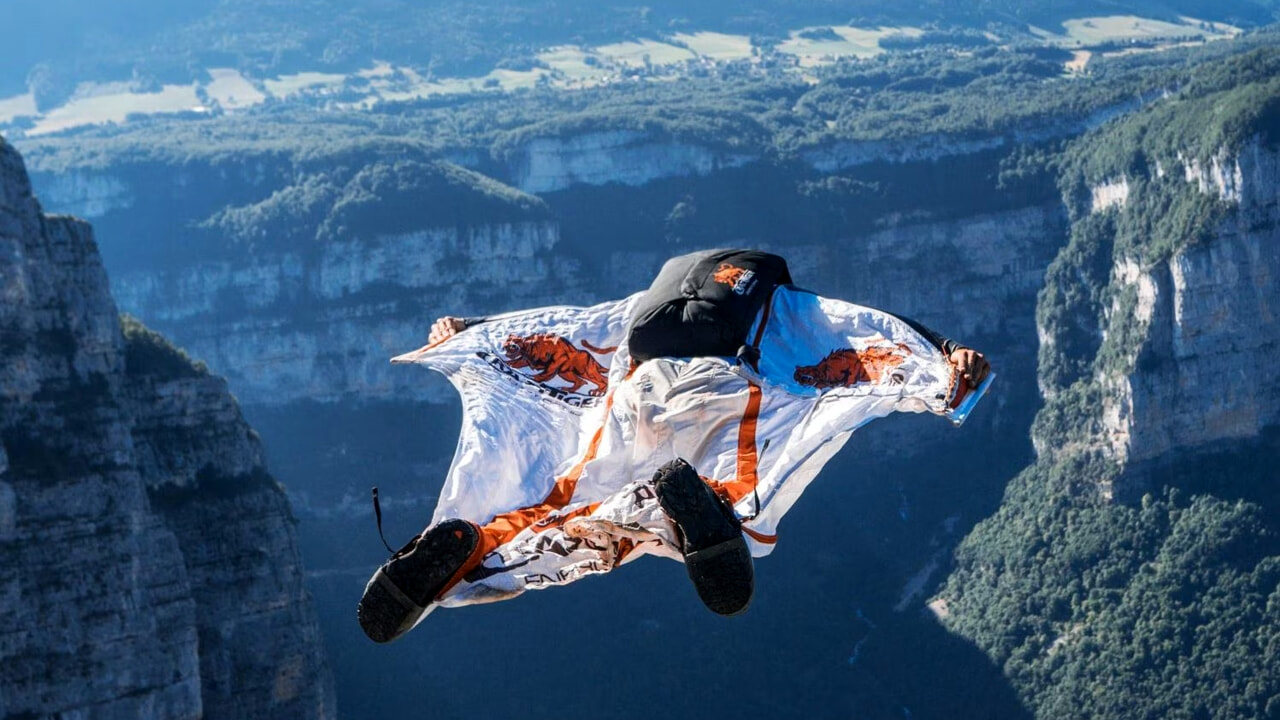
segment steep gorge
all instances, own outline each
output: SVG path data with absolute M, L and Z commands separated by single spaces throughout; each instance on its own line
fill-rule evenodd
M 748 161 L 697 142 L 624 132 L 554 135 L 512 150 L 510 165 L 466 161 L 495 177 L 427 163 L 401 168 L 384 155 L 291 161 L 269 153 L 216 161 L 79 169 L 62 202 L 104 210 L 99 223 L 113 231 L 105 253 L 121 304 L 225 372 L 262 435 L 299 511 L 312 584 L 349 707 L 383 714 L 421 707 L 459 715 L 479 697 L 491 712 L 582 712 L 607 706 L 617 718 L 696 710 L 720 717 L 841 712 L 878 717 L 1134 717 L 1155 698 L 1168 716 L 1268 717 L 1278 683 L 1249 659 L 1274 649 L 1274 482 L 1266 472 L 1276 456 L 1276 255 L 1275 52 L 1212 64 L 1177 94 L 1167 93 L 1075 138 L 970 133 L 965 143 L 904 155 L 918 137 L 807 151 L 801 158 L 755 152 Z M 760 564 L 757 609 L 730 625 L 705 616 L 671 563 L 639 563 L 611 577 L 493 607 L 433 615 L 413 638 L 389 648 L 371 648 L 351 623 L 351 606 L 383 552 L 373 533 L 367 486 L 381 485 L 393 544 L 421 528 L 453 447 L 459 409 L 441 379 L 384 363 L 387 356 L 414 347 L 439 313 L 480 314 L 542 304 L 587 303 L 641 289 L 666 256 L 696 248 L 742 243 L 787 254 L 799 283 L 817 291 L 902 312 L 989 353 L 1000 377 L 992 395 L 960 433 L 916 418 L 892 419 L 860 431 L 788 519 L 776 555 Z M 159 221 L 134 223 L 134 212 L 94 198 L 160 201 Z M 573 696 L 546 698 L 546 675 L 575 673 Z M 543 670 L 526 673 L 508 652 L 536 645 Z M 376 691 L 386 674 L 415 679 L 392 695 Z M 444 204 L 434 179 L 415 185 L 414 176 L 456 179 Z M 497 695 L 481 665 L 502 675 L 505 692 Z M 1215 705 L 1178 705 L 1179 698 L 1213 697 Z M 465 648 L 450 664 L 436 661 L 449 648 Z M 616 647 L 627 647 L 629 667 L 619 670 Z M 709 687 L 722 701 L 706 711 Z M 1230 680 L 1209 688 L 1211 672 Z
M 266 232 L 248 243 L 165 266 L 141 259 L 149 239 L 117 232 L 107 254 L 120 303 L 225 374 L 265 439 L 274 472 L 284 479 L 299 513 L 311 581 L 343 685 L 342 706 L 390 712 L 449 696 L 450 688 L 478 690 L 477 679 L 434 668 L 427 679 L 395 696 L 370 696 L 373 676 L 424 661 L 422 642 L 466 645 L 499 634 L 503 626 L 545 625 L 563 633 L 616 633 L 630 638 L 639 657 L 660 657 L 674 627 L 687 626 L 735 651 L 747 652 L 753 635 L 775 636 L 778 653 L 753 671 L 760 677 L 807 667 L 805 707 L 881 705 L 899 701 L 880 687 L 886 676 L 906 677 L 911 658 L 897 651 L 910 631 L 946 644 L 934 629 L 911 630 L 949 548 L 996 505 L 1004 480 L 1031 457 L 1023 435 L 1037 404 L 1034 379 L 1034 306 L 1044 269 L 1065 239 L 1067 220 L 1051 183 L 998 190 L 1002 153 L 979 153 L 908 165 L 881 162 L 862 168 L 854 179 L 822 176 L 806 166 L 768 161 L 687 174 L 678 163 L 639 186 L 578 184 L 545 194 L 518 213 L 493 222 L 491 213 L 444 221 L 427 195 L 419 208 L 373 201 L 393 230 L 350 222 L 343 237 L 316 238 L 335 204 L 284 230 Z M 761 606 L 778 606 L 801 587 L 794 609 L 748 616 L 750 631 L 728 635 L 685 591 L 679 568 L 649 562 L 620 578 L 526 599 L 480 616 L 442 612 L 421 640 L 373 649 L 351 621 L 351 607 L 371 569 L 382 559 L 367 501 L 369 484 L 381 486 L 390 541 L 399 542 L 427 519 L 455 441 L 458 414 L 452 388 L 436 377 L 385 362 L 421 342 L 431 320 L 441 313 L 480 314 L 541 305 L 594 302 L 643 289 L 667 256 L 696 248 L 737 243 L 783 252 L 804 287 L 900 311 L 990 353 L 1003 378 L 983 411 L 959 434 L 943 424 L 908 417 L 868 428 L 786 529 L 790 558 L 762 566 Z M 860 668 L 881 666 L 868 676 L 808 651 L 814 631 L 803 618 L 832 617 L 833 652 L 860 646 Z M 1001 698 L 1000 681 L 969 649 L 954 646 L 949 656 L 972 668 L 956 684 L 981 683 Z M 717 649 L 691 649 L 688 671 L 711 682 L 722 675 Z M 510 693 L 493 701 L 514 713 L 538 680 L 512 678 Z M 552 652 L 558 662 L 581 662 L 582 643 L 568 639 Z M 854 552 L 809 554 L 843 533 Z M 635 586 L 656 588 L 659 604 L 635 606 Z M 699 695 L 691 689 L 670 699 L 674 706 L 695 708 Z M 956 474 L 938 474 L 930 457 L 951 457 Z M 867 643 L 865 623 L 852 611 L 861 606 L 878 626 Z M 572 631 L 559 619 L 565 612 L 592 620 Z M 104 227 L 120 227 L 134 209 L 101 218 Z M 583 696 L 572 707 L 603 701 L 626 717 L 612 698 Z M 607 668 L 607 647 L 591 652 L 590 667 Z M 764 700 L 755 694 L 724 709 L 733 713 Z M 612 620 L 604 609 L 622 607 L 633 617 Z M 195 195 L 216 189 L 195 184 L 180 190 Z M 624 682 L 639 693 L 644 677 Z M 284 226 L 258 222 L 249 231 Z

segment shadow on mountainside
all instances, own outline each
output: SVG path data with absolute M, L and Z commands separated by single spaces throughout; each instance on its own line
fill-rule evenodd
M 1140 502 L 1142 495 L 1149 492 L 1159 494 L 1163 488 L 1173 488 L 1190 496 L 1209 495 L 1225 501 L 1240 501 L 1256 504 L 1264 509 L 1273 529 L 1280 530 L 1280 485 L 1276 473 L 1276 461 L 1280 456 L 1280 426 L 1266 427 L 1256 438 L 1219 441 L 1208 448 L 1170 453 L 1156 460 L 1130 469 L 1127 475 L 1121 500 L 1133 504 Z

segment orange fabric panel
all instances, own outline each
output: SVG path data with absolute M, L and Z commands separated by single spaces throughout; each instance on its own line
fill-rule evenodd
M 615 395 L 611 391 L 606 400 L 602 422 L 595 432 L 584 455 L 565 476 L 557 479 L 552 489 L 543 502 L 496 516 L 480 529 L 486 537 L 486 543 L 495 548 L 510 541 L 524 529 L 542 521 L 553 513 L 569 505 L 572 500 L 577 484 L 587 463 L 596 458 Z
M 758 456 L 756 440 L 756 431 L 762 396 L 761 388 L 756 384 L 749 381 L 748 398 L 744 415 L 739 427 L 736 469 L 736 478 L 731 481 L 721 481 L 717 483 L 732 505 L 742 498 L 754 492 L 758 482 Z

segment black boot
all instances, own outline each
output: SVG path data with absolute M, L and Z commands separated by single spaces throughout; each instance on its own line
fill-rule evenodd
M 708 608 L 721 615 L 736 615 L 745 611 L 752 597 L 754 586 L 752 559 L 741 531 L 741 525 L 732 508 L 705 483 L 690 464 L 681 458 L 668 463 L 658 470 L 653 479 L 659 504 L 678 528 L 686 569 L 701 599 Z
M 430 528 L 393 555 L 369 580 L 357 609 L 358 620 L 366 635 L 375 642 L 384 643 L 395 639 L 412 629 L 425 612 L 428 606 L 467 562 L 479 545 L 479 531 L 472 523 L 462 520 L 450 519 Z

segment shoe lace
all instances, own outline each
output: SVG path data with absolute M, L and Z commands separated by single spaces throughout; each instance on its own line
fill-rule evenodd
M 378 533 L 381 540 L 389 553 L 396 554 L 387 542 L 383 533 L 382 522 L 382 515 L 379 498 L 379 492 L 377 486 L 372 486 L 372 500 Z

